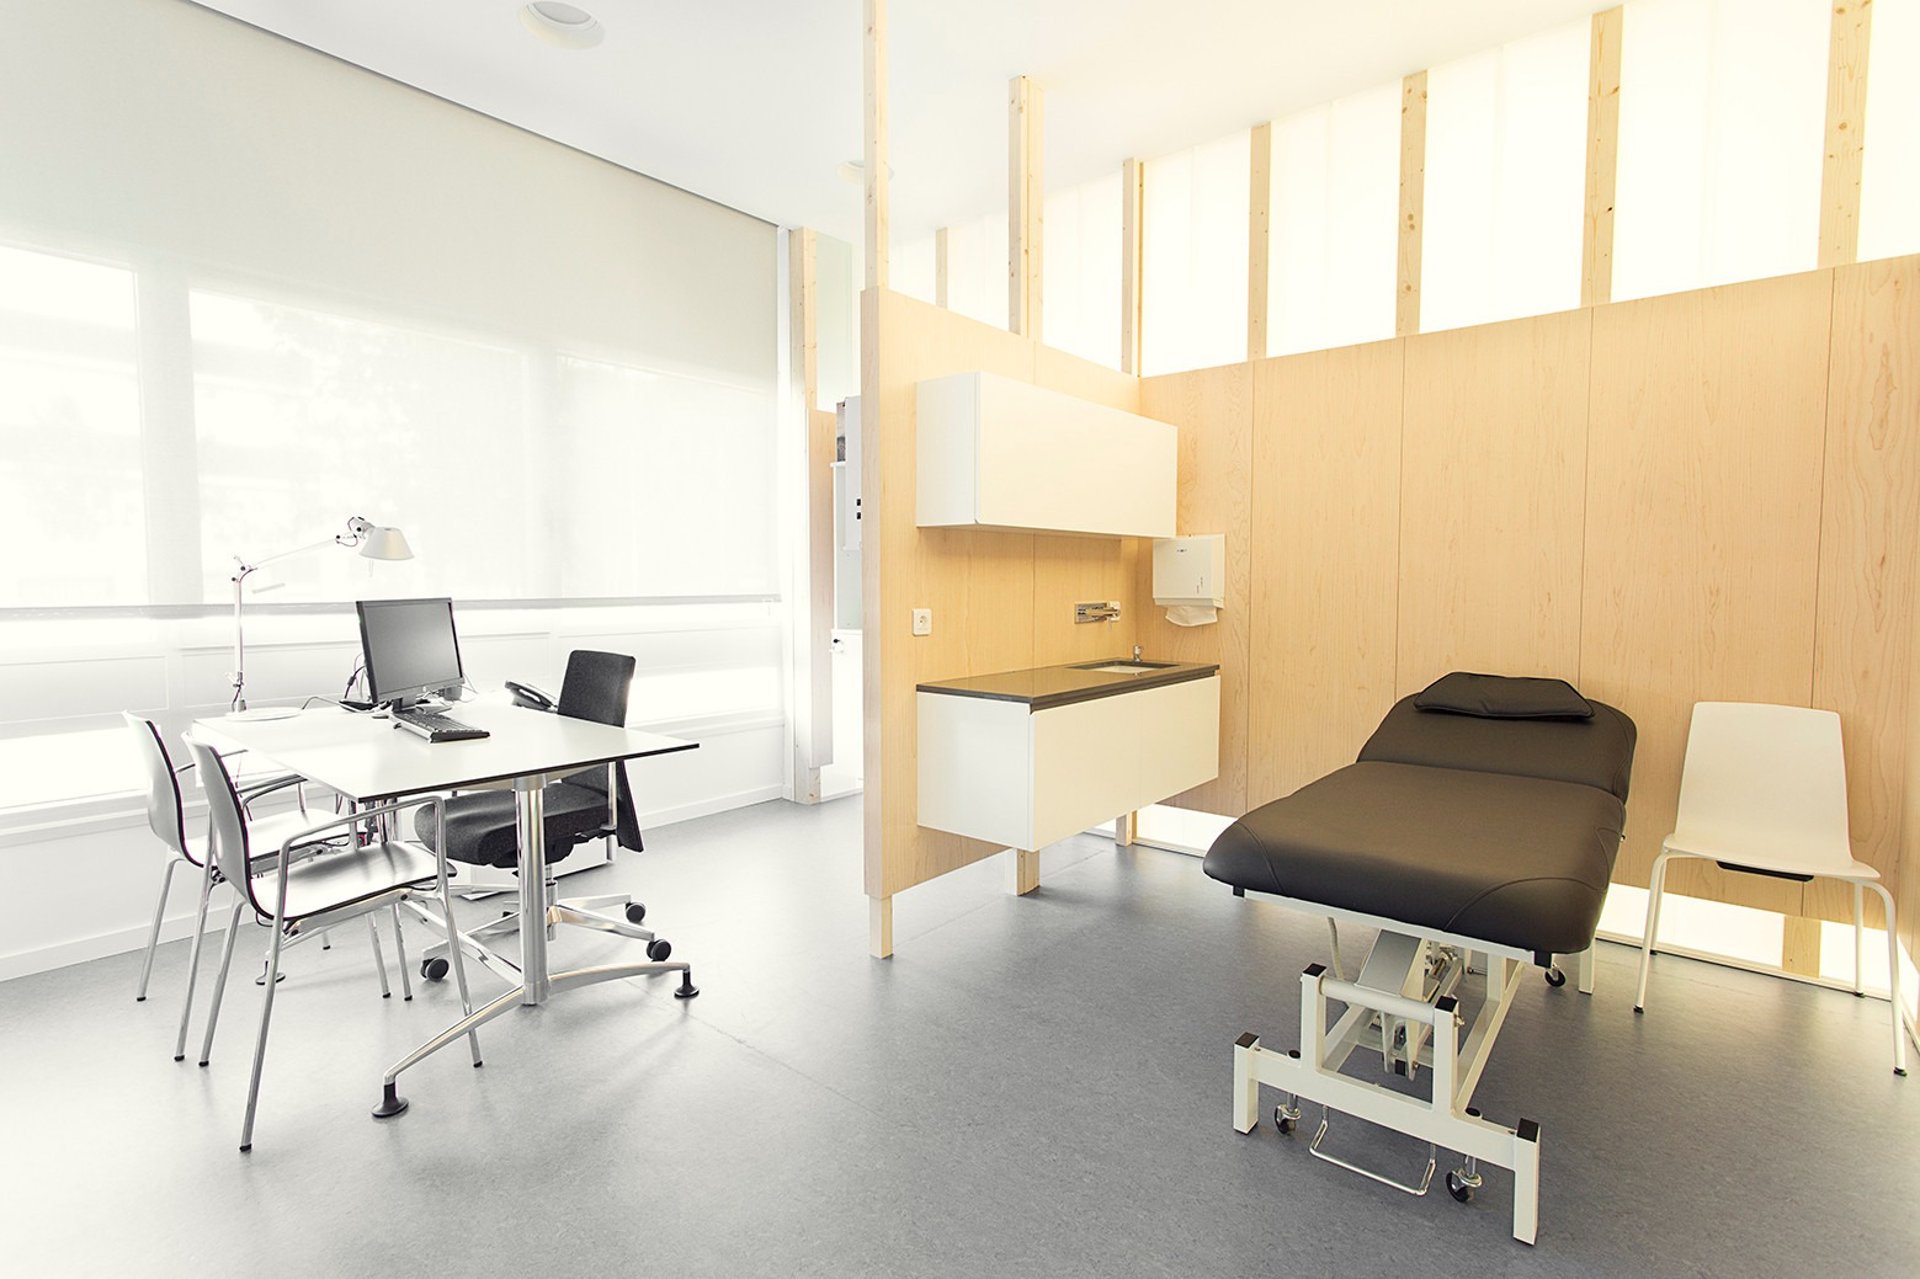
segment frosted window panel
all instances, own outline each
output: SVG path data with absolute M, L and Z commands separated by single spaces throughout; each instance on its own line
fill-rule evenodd
M 1430 331 L 1569 309 L 1579 306 L 1584 204 L 1590 26 L 1581 22 L 1433 68 L 1429 73 L 1422 244 L 1421 329 Z
M 1245 132 L 1146 164 L 1143 199 L 1142 366 L 1147 375 L 1239 362 L 1246 358 L 1250 141 Z
M 1045 344 L 1113 368 L 1120 367 L 1122 179 L 1117 173 L 1046 197 L 1044 222 L 1042 333 Z
M 936 302 L 936 258 L 934 237 L 930 235 L 906 243 L 893 246 L 889 266 L 890 288 L 894 291 L 931 304 Z
M 550 597 L 545 559 L 531 542 L 540 526 L 532 507 L 553 485 L 546 452 L 528 439 L 529 385 L 525 356 L 510 349 L 292 306 L 195 291 L 191 296 L 201 532 L 204 555 L 203 597 L 214 601 L 226 594 L 229 557 L 261 558 L 326 537 L 356 514 L 403 528 L 418 558 L 400 563 L 379 563 L 323 549 L 273 568 L 283 585 L 271 602 L 353 599 L 373 595 L 444 594 L 468 598 Z
M 1004 212 L 953 225 L 948 230 L 948 305 L 951 310 L 999 328 L 1007 329 L 1009 318 L 1008 218 Z
M 1624 11 L 1612 296 L 1626 299 L 1810 269 L 1816 265 L 1830 8 L 1819 0 L 1629 0 Z
M 1877 0 L 1872 9 L 1858 252 L 1861 260 L 1920 252 L 1920 132 L 1920 0 Z
M 557 437 L 542 447 L 552 454 L 558 500 L 547 506 L 552 577 L 543 594 L 581 598 L 612 598 L 773 593 L 777 505 L 771 401 L 762 391 L 583 359 L 561 358 Z
M 1273 125 L 1270 208 L 1269 354 L 1282 354 L 1364 342 L 1394 335 L 1397 250 L 1400 86 L 1392 83 L 1280 120 Z
M 0 509 L 6 512 L 9 546 L 0 560 L 0 607 L 147 603 L 145 517 L 141 457 L 141 410 L 133 276 L 126 270 L 0 245 Z

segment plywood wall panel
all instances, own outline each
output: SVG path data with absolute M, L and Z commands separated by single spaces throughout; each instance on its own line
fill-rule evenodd
M 1151 600 L 1151 554 L 1143 551 L 1138 566 L 1139 624 L 1135 633 L 1149 660 L 1219 662 L 1222 694 L 1220 776 L 1172 800 L 1173 805 L 1235 816 L 1247 809 L 1246 769 L 1248 672 L 1254 555 L 1250 539 L 1254 365 L 1239 364 L 1141 380 L 1141 413 L 1179 427 L 1179 484 L 1177 527 L 1182 534 L 1225 533 L 1227 560 L 1226 602 L 1215 624 L 1199 627 L 1174 626 Z
M 1357 750 L 1394 701 L 1400 506 L 1402 381 L 1405 343 L 1393 341 L 1258 361 L 1254 366 L 1252 540 L 1253 562 L 1247 805 L 1264 803 L 1354 760 Z
M 1578 671 L 1591 311 L 1576 311 L 1407 339 L 1402 463 L 1397 688 L 1401 696 L 1415 692 L 1452 669 L 1573 679 Z
M 1920 556 L 1920 260 L 1907 258 L 1845 267 L 1835 271 L 1812 702 L 1841 713 L 1850 793 L 1849 818 L 1856 857 L 1892 875 L 1899 861 L 1909 769 L 1908 749 L 1917 560 Z M 1807 888 L 1808 912 L 1829 918 L 1851 920 L 1851 892 L 1843 886 L 1818 883 Z
M 1627 711 L 1640 727 L 1626 842 L 1616 878 L 1644 884 L 1661 841 L 1672 829 L 1687 726 L 1695 700 L 1752 700 L 1805 705 L 1811 697 L 1831 276 L 1814 273 L 1609 306 L 1594 312 L 1580 688 Z M 1708 867 L 1673 876 L 1673 888 L 1798 914 L 1802 897 L 1797 884 L 1724 874 Z

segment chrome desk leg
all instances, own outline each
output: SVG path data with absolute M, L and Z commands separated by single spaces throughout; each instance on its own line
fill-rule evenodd
M 519 893 L 521 921 L 520 933 L 522 956 L 522 1002 L 528 1005 L 544 1004 L 549 996 L 547 945 L 548 904 L 546 900 L 543 777 L 530 777 L 516 780 L 517 843 L 520 853 Z
M 136 1001 L 145 1001 L 151 972 L 164 915 L 164 911 L 170 892 L 171 879 L 180 860 L 170 852 L 167 857 L 158 898 L 155 906 L 153 918 L 136 993 Z

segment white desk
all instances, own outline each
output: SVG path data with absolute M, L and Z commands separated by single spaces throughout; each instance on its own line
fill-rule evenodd
M 521 984 L 438 1034 L 388 1070 L 378 1117 L 397 1115 L 408 1105 L 395 1090 L 399 1072 L 513 1007 L 541 1005 L 560 990 L 674 967 L 687 974 L 678 995 L 698 994 L 684 966 L 655 963 L 616 964 L 556 973 L 548 970 L 543 789 L 551 781 L 592 766 L 695 749 L 698 743 L 636 730 L 482 701 L 458 704 L 451 713 L 460 721 L 491 732 L 489 738 L 433 743 L 396 727 L 388 720 L 325 707 L 282 720 L 250 721 L 217 717 L 195 721 L 194 732 L 224 752 L 237 749 L 267 759 L 363 805 L 427 793 L 510 781 L 515 792 L 522 871 L 519 875 Z

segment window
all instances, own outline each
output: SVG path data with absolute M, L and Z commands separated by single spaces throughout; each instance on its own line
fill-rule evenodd
M 0 505 L 7 513 L 11 545 L 0 561 L 0 607 L 146 603 L 146 540 L 134 278 L 129 270 L 0 245 Z
M 1816 264 L 1830 16 L 1822 0 L 1627 0 L 1623 20 L 1619 146 L 1612 297 L 1622 300 L 1810 269 Z
M 1393 83 L 1279 120 L 1273 125 L 1270 205 L 1269 354 L 1286 354 L 1392 337 L 1394 331 L 1398 230 L 1400 131 L 1400 85 Z
M 1433 68 L 1429 74 L 1422 245 L 1421 330 L 1430 331 L 1569 309 L 1580 305 L 1590 30 L 1584 21 Z
M 1251 153 L 1249 137 L 1245 132 L 1146 164 L 1143 198 L 1142 371 L 1150 375 L 1244 361 L 1247 351 L 1248 214 Z
M 1009 327 L 1009 264 L 1008 215 L 1003 211 L 951 226 L 948 230 L 947 280 L 949 309 L 1000 329 Z
M 1920 0 L 1880 0 L 1872 6 L 1858 253 L 1861 260 L 1920 252 L 1920 166 L 1913 161 L 1920 152 Z
M 936 258 L 934 238 L 930 235 L 915 240 L 893 246 L 889 262 L 890 286 L 893 291 L 930 303 L 936 302 Z
M 1108 176 L 1046 197 L 1044 216 L 1042 337 L 1045 344 L 1110 367 L 1119 367 L 1121 338 L 1121 295 L 1122 179 L 1117 171 Z

